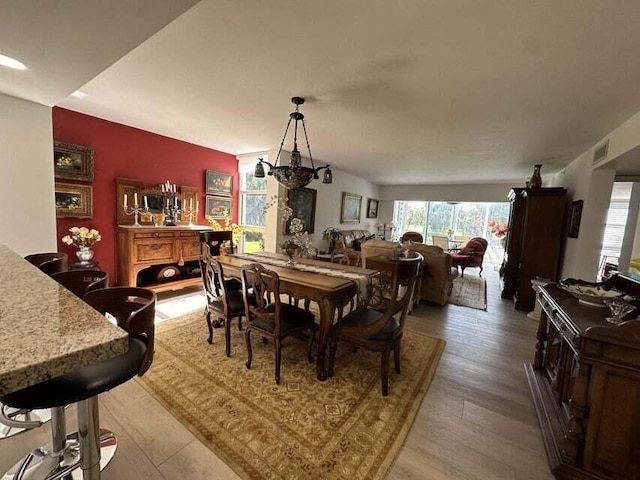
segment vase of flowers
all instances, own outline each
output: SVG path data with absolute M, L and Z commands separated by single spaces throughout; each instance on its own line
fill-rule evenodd
M 329 243 L 329 248 L 328 252 L 331 253 L 335 250 L 336 242 L 341 238 L 342 234 L 340 230 L 334 227 L 328 227 L 323 231 L 322 238 Z
M 494 220 L 490 220 L 487 225 L 489 229 L 494 236 L 494 237 L 498 239 L 503 247 L 504 248 L 506 244 L 506 235 L 509 229 L 508 224 L 501 224 Z
M 66 235 L 60 240 L 68 245 L 75 245 L 78 249 L 76 255 L 82 265 L 87 265 L 93 257 L 94 253 L 91 247 L 101 240 L 101 236 L 98 230 L 94 229 L 89 229 L 85 227 L 72 227 L 69 229 L 70 235 Z

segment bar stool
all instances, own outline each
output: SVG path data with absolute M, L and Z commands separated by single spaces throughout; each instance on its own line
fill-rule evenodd
M 60 252 L 56 252 L 52 253 L 41 253 L 28 255 L 23 258 L 48 275 L 55 273 L 67 271 L 68 269 L 68 254 Z
M 52 408 L 52 446 L 39 447 L 18 462 L 3 476 L 1 480 L 50 480 L 67 478 L 79 465 L 83 472 L 83 479 L 100 479 L 99 472 L 113 456 L 117 447 L 117 439 L 112 432 L 99 428 L 98 395 L 115 387 L 138 375 L 143 375 L 151 365 L 153 357 L 155 308 L 156 296 L 154 292 L 145 289 L 129 287 L 118 287 L 95 290 L 87 293 L 83 300 L 129 333 L 129 348 L 126 353 L 93 365 L 83 367 L 66 374 L 6 395 L 0 399 L 7 406 L 24 409 Z M 64 406 L 77 401 L 78 431 L 67 435 Z
M 108 287 L 109 279 L 108 273 L 101 271 L 86 271 L 76 270 L 72 271 L 61 272 L 50 275 L 50 277 L 80 298 L 83 299 L 87 293 L 91 291 Z
M 0 440 L 4 439 L 34 428 L 37 428 L 49 421 L 51 417 L 50 409 L 41 410 L 17 409 L 0 404 Z M 68 268 L 68 254 L 60 252 L 54 252 L 52 253 L 42 253 L 27 255 L 25 259 L 48 275 L 66 271 Z

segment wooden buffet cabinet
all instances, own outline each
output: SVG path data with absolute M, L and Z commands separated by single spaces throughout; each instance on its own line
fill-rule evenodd
M 199 271 L 195 270 L 200 254 L 199 231 L 212 231 L 211 227 L 194 225 L 190 226 L 144 227 L 122 226 L 116 227 L 116 285 L 140 286 L 157 291 L 174 290 L 201 283 Z M 179 276 L 175 275 L 175 279 L 169 278 L 158 281 L 152 274 L 167 266 L 172 266 L 180 272 Z M 140 275 L 146 270 L 150 275 Z M 189 273 L 189 268 L 193 268 L 193 273 Z
M 534 363 L 525 366 L 543 436 L 551 471 L 559 479 L 607 480 L 620 479 L 640 479 L 640 319 L 630 320 L 618 325 L 606 322 L 609 310 L 580 305 L 575 297 L 553 284 L 541 288 L 539 299 L 543 312 L 540 319 Z M 622 290 L 640 296 L 640 284 L 621 275 L 615 275 L 609 282 Z

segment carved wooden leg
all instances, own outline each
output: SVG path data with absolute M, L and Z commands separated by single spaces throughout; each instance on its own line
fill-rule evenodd
M 393 349 L 394 347 L 394 360 L 395 370 L 397 374 L 401 374 L 400 361 L 400 352 L 401 342 L 399 338 L 394 344 Z
M 327 377 L 333 377 L 336 352 L 337 348 L 337 334 L 331 334 L 329 342 L 329 356 L 327 372 Z
M 213 326 L 211 320 L 210 312 L 206 312 L 206 319 L 208 327 L 209 332 L 208 343 L 211 344 L 213 343 Z
M 308 359 L 309 363 L 313 363 L 314 360 L 312 352 L 313 343 L 315 338 L 315 326 L 311 328 L 310 329 L 308 344 Z
M 388 396 L 388 388 L 389 366 L 390 348 L 386 348 L 382 353 L 381 373 L 382 391 L 383 396 Z
M 545 351 L 546 342 L 548 338 L 547 330 L 548 320 L 547 314 L 543 310 L 540 318 L 536 335 L 537 340 L 536 347 L 536 351 L 534 359 L 533 368 L 539 369 L 543 368 L 544 355 Z
M 246 365 L 247 369 L 251 369 L 252 357 L 252 352 L 250 335 L 251 333 L 251 329 L 247 327 L 246 331 L 245 336 L 247 351 L 248 358 L 247 359 Z
M 566 456 L 577 463 L 582 462 L 582 454 L 584 447 L 585 434 L 584 427 L 584 420 L 587 414 L 587 400 L 589 380 L 591 373 L 591 364 L 581 363 L 578 369 L 578 374 L 575 380 L 572 397 L 570 401 L 570 412 L 571 416 L 567 426 L 567 430 L 563 451 Z
M 231 351 L 231 323 L 229 318 L 225 322 L 225 352 L 227 357 L 230 357 Z
M 325 353 L 330 331 L 332 326 L 335 309 L 335 302 L 333 298 L 329 297 L 324 297 L 318 302 L 320 313 L 317 359 L 317 378 L 321 381 L 326 380 L 325 361 Z
M 281 339 L 277 338 L 274 338 L 275 348 L 275 376 L 276 384 L 280 384 L 280 377 L 281 357 L 281 351 L 282 347 L 281 343 Z

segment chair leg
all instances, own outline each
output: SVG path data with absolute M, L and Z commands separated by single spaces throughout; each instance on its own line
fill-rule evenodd
M 244 317 L 240 316 L 238 318 L 238 330 L 241 331 L 242 331 L 242 318 Z
M 231 353 L 231 324 L 230 319 L 227 318 L 225 322 L 225 353 L 227 357 L 230 357 Z
M 251 329 L 247 327 L 246 331 L 245 336 L 247 351 L 248 358 L 247 359 L 246 365 L 247 369 L 251 369 L 252 357 L 252 351 L 250 335 L 251 333 Z
M 480 266 L 480 270 L 479 274 L 480 278 L 482 275 L 483 268 L 484 267 Z
M 461 266 L 461 278 L 465 277 L 464 276 L 464 272 L 465 266 Z
M 268 345 L 268 339 L 266 337 L 262 337 L 263 346 L 264 345 Z
M 312 352 L 313 343 L 315 339 L 315 325 L 310 328 L 311 331 L 309 335 L 308 348 L 308 359 L 309 363 L 313 363 L 314 360 Z
M 213 343 L 213 326 L 211 320 L 211 313 L 207 311 L 206 315 L 206 319 L 208 327 L 209 332 L 208 343 L 211 344 Z
M 397 374 L 401 374 L 400 359 L 400 342 L 396 341 L 393 346 L 394 352 L 394 360 L 395 370 Z
M 335 334 L 330 336 L 328 357 L 329 362 L 327 370 L 327 377 L 333 377 L 334 371 L 334 366 L 337 347 L 337 337 Z
M 281 343 L 281 339 L 277 338 L 274 338 L 275 348 L 275 376 L 276 384 L 280 385 L 280 377 L 281 357 L 281 351 L 282 347 Z
M 388 386 L 389 368 L 389 364 L 390 348 L 387 348 L 383 351 L 382 356 L 381 372 L 382 392 L 383 396 L 388 396 Z

